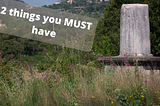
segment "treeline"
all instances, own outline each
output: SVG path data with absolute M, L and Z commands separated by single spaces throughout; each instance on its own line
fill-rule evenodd
M 24 55 L 26 54 L 30 55 L 34 55 L 37 54 L 38 51 L 42 51 L 42 49 L 41 47 L 40 49 L 38 45 L 42 42 L 35 41 L 28 39 L 18 37 L 11 35 L 4 34 L 0 33 L 0 51 L 3 55 L 3 57 L 7 57 L 13 55 L 11 56 L 17 57 L 22 54 Z

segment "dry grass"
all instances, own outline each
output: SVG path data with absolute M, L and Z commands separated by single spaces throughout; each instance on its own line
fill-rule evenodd
M 32 83 L 34 82 L 34 78 L 35 76 L 37 82 L 36 83 L 38 84 L 36 89 L 40 92 L 40 97 L 37 99 L 40 101 L 46 106 L 58 106 L 62 105 L 61 100 L 62 102 L 62 99 L 66 101 L 63 105 L 67 105 L 72 104 L 71 101 L 75 99 L 76 100 L 72 103 L 77 103 L 78 106 L 86 106 L 86 105 L 90 106 L 97 105 L 102 106 L 108 104 L 112 105 L 112 101 L 114 105 L 118 106 L 120 105 L 118 101 L 117 103 L 117 98 L 116 92 L 121 92 L 119 91 L 125 90 L 130 95 L 133 93 L 126 90 L 130 90 L 134 86 L 135 91 L 137 88 L 137 91 L 140 85 L 148 89 L 147 92 L 147 99 L 152 99 L 157 105 L 158 101 L 158 96 L 160 96 L 158 92 L 160 91 L 160 77 L 157 73 L 153 74 L 149 75 L 149 76 L 143 73 L 143 71 L 138 71 L 139 75 L 135 75 L 134 70 L 127 70 L 127 68 L 122 69 L 124 70 L 118 70 L 120 69 L 113 70 L 107 74 L 107 75 L 102 72 L 98 72 L 95 76 L 90 83 L 87 82 L 88 78 L 82 76 L 82 72 L 75 71 L 73 75 L 76 76 L 74 80 L 74 86 L 73 88 L 73 83 L 69 82 L 68 76 L 64 77 L 63 78 L 59 72 L 55 73 L 47 71 L 39 74 L 37 69 L 33 69 L 33 73 L 31 76 L 29 71 L 24 71 L 23 75 L 24 75 L 25 86 L 23 88 L 17 80 L 17 86 L 18 90 L 16 89 L 14 90 L 15 94 L 10 88 L 6 86 L 6 88 L 4 85 L 4 91 L 9 95 L 8 98 L 11 102 L 13 106 L 17 105 L 18 106 L 24 104 L 28 97 L 32 98 L 34 92 L 32 88 Z M 50 85 L 52 85 L 52 89 L 49 86 L 49 82 L 52 78 L 53 82 Z M 42 104 L 38 102 L 37 104 Z M 67 100 L 70 101 L 70 102 L 67 102 Z

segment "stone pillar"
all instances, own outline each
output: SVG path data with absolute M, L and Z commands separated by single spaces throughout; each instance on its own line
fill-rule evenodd
M 120 26 L 120 56 L 124 56 L 125 53 L 130 56 L 135 56 L 135 53 L 137 53 L 137 56 L 152 56 L 151 52 L 150 43 L 150 29 L 149 16 L 148 5 L 146 4 L 123 4 L 121 8 Z

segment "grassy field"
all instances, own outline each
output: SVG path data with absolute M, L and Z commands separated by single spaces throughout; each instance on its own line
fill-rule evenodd
M 59 72 L 58 70 L 53 71 L 52 68 L 48 69 L 44 71 L 39 71 L 37 65 L 33 62 L 29 63 L 29 64 L 22 59 L 14 60 L 13 57 L 9 57 L 10 60 L 6 63 L 6 58 L 0 58 L 0 70 L 1 68 L 0 77 L 0 105 L 3 106 L 76 106 L 74 105 L 81 106 L 156 106 L 160 105 L 160 77 L 155 73 L 148 76 L 148 77 L 144 74 L 142 74 L 141 70 L 137 70 L 136 65 L 134 70 L 115 70 L 113 69 L 107 70 L 108 74 L 104 74 L 104 66 L 99 66 L 99 68 L 93 65 L 95 61 L 90 61 L 86 64 L 80 64 L 82 63 L 75 64 L 67 61 L 68 65 L 65 64 L 65 67 L 69 67 L 67 73 L 63 72 Z M 61 67 L 57 62 L 51 66 Z M 57 59 L 57 60 L 63 56 L 61 54 Z M 115 68 L 114 64 L 110 64 Z M 61 69 L 60 67 L 56 69 Z

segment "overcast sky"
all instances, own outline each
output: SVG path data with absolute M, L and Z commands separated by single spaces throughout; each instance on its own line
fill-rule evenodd
M 21 0 L 28 4 L 36 6 L 41 6 L 53 4 L 55 1 L 59 1 L 57 0 Z

